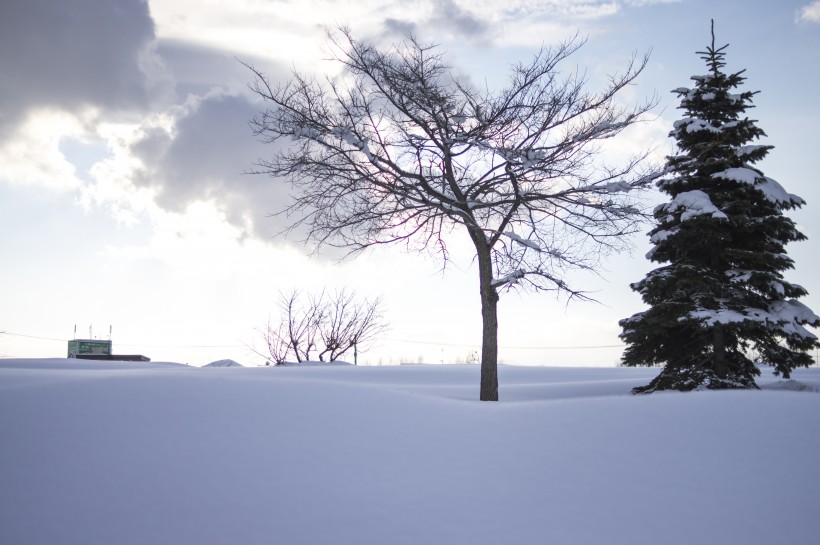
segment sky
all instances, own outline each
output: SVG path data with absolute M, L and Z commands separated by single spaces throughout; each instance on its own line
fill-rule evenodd
M 250 63 L 278 82 L 294 70 L 320 76 L 336 72 L 322 28 L 347 24 L 357 37 L 389 45 L 409 32 L 438 45 L 461 75 L 496 86 L 504 83 L 510 64 L 529 60 L 538 48 L 578 34 L 588 40 L 561 68 L 586 72 L 593 91 L 635 54 L 650 52 L 650 62 L 635 84 L 620 97 L 626 105 L 657 94 L 659 102 L 651 117 L 605 151 L 614 154 L 651 147 L 659 160 L 675 150 L 668 134 L 680 114 L 673 89 L 691 84 L 689 77 L 706 71 L 697 53 L 710 43 L 710 19 L 714 19 L 718 43 L 729 43 L 726 71 L 746 70 L 745 90 L 759 90 L 750 113 L 775 147 L 757 167 L 808 202 L 803 209 L 789 213 L 809 240 L 787 247 L 797 266 L 785 276 L 810 291 L 802 302 L 820 311 L 817 244 L 820 237 L 817 136 L 820 119 L 816 98 L 820 77 L 820 1 L 583 0 L 421 1 L 156 0 L 5 0 L 0 9 L 0 191 L 0 357 L 51 357 L 64 355 L 68 338 L 112 338 L 115 353 L 140 353 L 157 360 L 202 364 L 229 357 L 248 365 L 264 363 L 261 329 L 277 317 L 276 302 L 281 292 L 346 288 L 368 298 L 381 297 L 389 330 L 358 358 L 361 364 L 463 361 L 481 346 L 481 322 L 477 273 L 467 248 L 455 243 L 454 260 L 446 266 L 428 255 L 404 252 L 401 247 L 381 247 L 340 263 L 330 256 L 313 255 L 296 241 L 282 237 L 283 218 L 270 216 L 288 204 L 288 187 L 279 180 L 246 174 L 260 158 L 271 156 L 273 150 L 255 139 L 247 123 L 263 106 L 247 88 L 253 76 L 238 60 Z M 569 302 L 550 293 L 504 292 L 500 304 L 499 356 L 502 363 L 615 366 L 622 350 L 617 321 L 645 308 L 629 286 L 657 265 L 646 260 L 648 225 L 633 237 L 634 251 L 608 257 L 597 275 L 571 272 L 566 280 L 594 296 L 598 302 Z M 646 202 L 662 202 L 661 194 L 651 193 Z

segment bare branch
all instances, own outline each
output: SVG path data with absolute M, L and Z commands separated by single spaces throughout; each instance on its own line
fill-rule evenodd
M 269 321 L 263 334 L 270 356 L 276 364 L 284 363 L 292 353 L 297 362 L 310 360 L 310 352 L 317 352 L 319 361 L 334 361 L 353 348 L 366 349 L 387 327 L 382 314 L 380 299 L 369 300 L 359 297 L 356 293 L 341 290 L 329 295 L 322 291 L 319 295 L 306 296 L 295 290 L 287 294 L 280 294 L 279 304 L 280 320 L 275 326 Z
M 508 85 L 501 90 L 477 89 L 455 78 L 438 47 L 420 42 L 413 36 L 385 51 L 353 37 L 347 28 L 327 32 L 344 75 L 321 82 L 295 72 L 288 81 L 274 85 L 249 65 L 256 79 L 250 86 L 268 105 L 250 124 L 261 141 L 287 143 L 272 158 L 260 160 L 255 171 L 289 181 L 294 187 L 293 201 L 280 212 L 294 218 L 292 227 L 306 227 L 308 245 L 338 247 L 354 253 L 376 245 L 400 242 L 410 248 L 437 252 L 445 265 L 449 258 L 445 239 L 453 229 L 466 229 L 476 249 L 484 311 L 494 307 L 498 289 L 517 281 L 537 290 L 550 290 L 575 298 L 584 296 L 565 282 L 567 270 L 579 268 L 594 271 L 604 255 L 628 246 L 627 236 L 646 218 L 638 194 L 655 180 L 657 169 L 646 165 L 648 152 L 624 160 L 622 165 L 602 165 L 598 158 L 603 144 L 643 119 L 657 99 L 625 109 L 615 97 L 640 75 L 648 58 L 635 56 L 597 92 L 588 92 L 585 77 L 577 72 L 562 77 L 558 66 L 584 45 L 577 36 L 555 47 L 541 49 L 530 62 L 513 67 Z M 484 328 L 496 327 L 489 313 Z M 491 354 L 482 353 L 482 362 L 493 359 Z

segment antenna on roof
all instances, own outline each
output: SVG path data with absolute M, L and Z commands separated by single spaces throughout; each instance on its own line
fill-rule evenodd
M 109 341 L 112 340 L 112 325 L 109 325 Z

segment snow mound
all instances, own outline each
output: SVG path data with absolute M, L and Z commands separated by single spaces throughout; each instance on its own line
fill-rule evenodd
M 157 361 L 143 362 L 137 362 L 114 360 L 87 360 L 79 358 L 11 358 L 7 359 L 0 359 L 0 369 L 18 369 L 67 370 L 122 370 L 170 368 L 187 367 L 182 363 Z
M 221 360 L 217 360 L 203 366 L 204 367 L 245 367 L 237 362 L 231 359 L 223 359 Z
M 767 384 L 760 385 L 761 389 L 765 390 L 788 391 L 820 393 L 820 386 L 797 381 L 793 379 L 783 380 Z
M 280 371 L 204 372 L 192 367 L 120 366 L 117 370 L 76 368 L 100 362 L 56 361 L 37 368 L 37 362 L 0 360 L 0 544 L 107 545 L 265 543 L 325 545 L 509 544 L 720 545 L 814 544 L 820 532 L 816 498 L 820 498 L 820 418 L 820 396 L 784 391 L 719 391 L 632 396 L 629 391 L 657 376 L 658 368 L 551 368 L 499 366 L 501 402 L 478 403 L 479 368 L 475 365 L 416 365 L 412 366 L 297 368 Z M 794 381 L 820 386 L 820 368 L 794 370 Z M 787 524 L 771 518 L 775 500 L 779 513 L 788 513 Z M 788 454 L 788 472 L 777 462 Z

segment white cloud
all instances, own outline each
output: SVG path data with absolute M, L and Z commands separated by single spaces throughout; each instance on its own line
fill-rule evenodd
M 223 214 L 214 202 L 196 202 L 179 213 L 153 208 L 147 211 L 153 226 L 153 234 L 147 244 L 116 247 L 108 247 L 107 252 L 108 256 L 135 262 L 144 261 L 160 261 L 171 267 L 179 277 L 195 281 L 203 270 L 208 270 L 210 275 L 216 272 L 218 276 L 226 274 L 238 264 L 246 261 L 240 256 L 250 253 L 257 254 L 254 259 L 250 259 L 247 263 L 256 263 L 263 262 L 259 258 L 264 252 L 261 243 L 250 241 L 245 245 L 236 244 L 241 237 L 241 231 L 227 223 Z
M 304 69 L 329 55 L 322 32 L 322 25 L 350 25 L 356 36 L 380 36 L 389 41 L 396 39 L 402 32 L 413 31 L 425 39 L 427 32 L 433 32 L 436 41 L 466 39 L 477 42 L 491 41 L 511 45 L 541 45 L 545 40 L 560 39 L 568 35 L 567 27 L 576 28 L 575 22 L 605 18 L 619 12 L 619 2 L 611 0 L 511 0 L 504 2 L 493 0 L 434 0 L 383 2 L 379 0 L 362 0 L 356 3 L 338 2 L 334 0 L 313 0 L 308 9 L 304 2 L 282 2 L 262 3 L 251 0 L 244 0 L 228 3 L 211 0 L 195 3 L 190 0 L 152 0 L 151 9 L 160 39 L 171 39 L 234 51 L 241 55 L 251 55 L 261 58 L 283 59 Z
M 820 23 L 820 0 L 816 0 L 810 4 L 803 6 L 797 10 L 796 19 L 797 22 L 807 22 Z
M 82 183 L 78 177 L 75 166 L 68 160 L 60 149 L 60 143 L 63 138 L 71 138 L 82 139 L 88 137 L 86 122 L 95 115 L 90 111 L 83 115 L 74 115 L 54 110 L 40 110 L 31 113 L 16 129 L 9 138 L 0 142 L 0 162 L 3 166 L 0 176 L 0 181 L 14 185 L 30 185 L 65 191 L 69 191 L 78 188 Z
M 640 7 L 652 5 L 663 4 L 667 4 L 678 3 L 683 0 L 626 0 L 626 4 L 629 6 Z
M 133 183 L 134 175 L 143 165 L 131 152 L 129 147 L 138 136 L 141 125 L 106 123 L 100 126 L 98 134 L 105 140 L 109 155 L 93 164 L 89 170 L 91 180 L 80 188 L 80 203 L 87 209 L 96 206 L 107 208 L 119 223 L 133 225 L 139 222 L 142 215 L 155 207 L 154 202 L 155 196 L 153 191 L 147 188 L 139 188 Z M 148 118 L 157 124 L 163 119 L 162 114 Z

